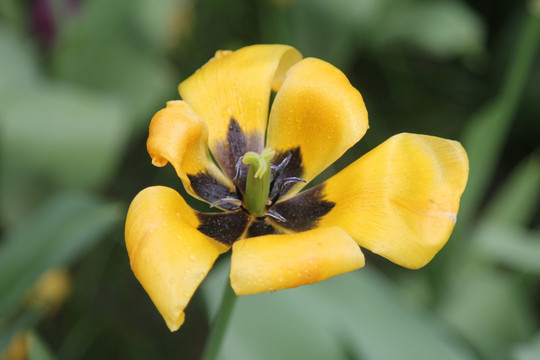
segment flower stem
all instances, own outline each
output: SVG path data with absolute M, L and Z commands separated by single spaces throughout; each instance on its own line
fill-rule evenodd
M 228 323 L 228 321 L 233 311 L 234 305 L 236 301 L 236 296 L 231 287 L 228 281 L 226 282 L 220 306 L 213 322 L 211 330 L 205 346 L 205 347 L 201 360 L 213 360 L 217 357 Z

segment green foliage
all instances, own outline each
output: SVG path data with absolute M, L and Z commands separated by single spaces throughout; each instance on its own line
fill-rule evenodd
M 485 211 L 485 218 L 498 222 L 503 222 L 515 225 L 526 226 L 531 223 L 535 211 L 540 197 L 540 160 L 537 153 L 527 159 L 523 160 L 510 175 L 508 180 L 504 183 L 496 194 L 491 200 L 488 207 Z
M 511 224 L 504 224 L 486 221 L 478 226 L 475 236 L 474 250 L 478 253 L 478 256 L 484 257 L 495 263 L 508 266 L 515 270 L 526 273 L 540 273 L 540 231 L 528 231 L 522 227 Z
M 475 359 L 464 343 L 426 313 L 402 302 L 399 292 L 393 283 L 373 269 L 365 268 L 361 272 L 343 275 L 316 284 L 269 294 L 240 297 L 225 339 L 225 345 L 220 359 L 362 359 L 392 359 L 405 357 L 412 359 Z M 213 271 L 212 276 L 204 284 L 205 295 L 211 312 L 215 312 L 220 293 L 220 285 L 224 284 L 228 274 L 228 266 L 222 266 Z
M 0 187 L 0 218 L 3 223 L 11 223 L 47 194 L 60 188 L 73 188 L 96 189 L 109 180 L 122 155 L 131 129 L 125 105 L 113 96 L 97 93 L 77 85 L 50 80 L 39 74 L 37 65 L 28 46 L 22 46 L 20 37 L 0 27 L 0 47 L 4 50 L 0 56 L 0 70 L 3 81 L 0 86 L 0 125 L 2 129 L 0 136 L 0 167 L 3 177 Z
M 90 195 L 75 193 L 65 192 L 47 201 L 18 222 L 17 226 L 5 234 L 0 251 L 0 292 L 4 294 L 0 301 L 0 315 L 5 315 L 12 310 L 17 303 L 24 295 L 26 290 L 48 269 L 62 265 L 76 257 L 104 235 L 114 225 L 121 219 L 123 213 L 116 204 L 103 204 L 97 199 Z
M 13 328 L 20 330 L 35 325 L 41 316 L 40 311 L 33 308 L 24 308 L 25 297 L 31 287 L 46 271 L 61 266 L 65 266 L 79 257 L 114 227 L 122 217 L 123 213 L 117 204 L 107 204 L 87 194 L 64 192 L 47 201 L 22 219 L 11 230 L 6 233 L 0 247 L 0 294 L 0 319 L 7 319 L 7 326 L 0 322 L 0 330 L 8 330 L 0 339 L 0 344 L 5 346 L 7 341 L 15 333 L 9 329 L 11 322 Z
M 471 264 L 454 270 L 453 282 L 447 285 L 448 290 L 443 301 L 439 306 L 439 311 L 442 317 L 465 338 L 487 359 L 503 359 L 510 343 L 530 336 L 534 325 L 530 317 L 532 309 L 528 303 L 527 294 L 520 290 L 521 284 L 511 275 L 490 267 Z
M 352 32 L 369 46 L 379 48 L 407 45 L 411 45 L 438 56 L 448 56 L 476 54 L 482 50 L 484 37 L 483 25 L 478 17 L 463 2 L 451 0 L 442 0 L 426 2 L 411 0 L 396 2 L 387 0 L 383 1 L 366 1 L 340 0 L 331 2 L 323 0 L 303 1 L 305 7 L 310 6 L 323 13 L 335 23 L 345 23 Z M 320 27 L 316 31 L 320 32 L 325 30 Z
M 172 8 L 170 0 L 168 7 L 165 1 L 154 2 L 152 8 L 143 1 L 129 1 L 125 0 L 115 1 L 99 0 L 85 3 L 79 18 L 67 22 L 60 28 L 59 41 L 52 58 L 53 74 L 59 78 L 76 82 L 101 91 L 114 92 L 126 102 L 126 108 L 130 113 L 131 118 L 136 119 L 138 126 L 146 127 L 150 109 L 157 104 L 163 103 L 175 94 L 176 77 L 170 65 L 160 55 L 159 51 L 147 51 L 160 45 L 155 38 L 163 35 L 148 32 L 149 30 L 158 31 L 155 18 L 159 15 L 152 13 L 157 11 L 166 20 L 164 12 Z M 168 24 L 165 20 L 159 25 Z M 150 9 L 146 12 L 145 7 Z
M 510 357 L 511 360 L 533 360 L 537 358 L 540 351 L 540 335 L 538 334 L 533 338 L 529 342 L 516 345 Z
M 540 17 L 531 15 L 524 25 L 523 34 L 520 38 L 512 57 L 512 63 L 506 75 L 504 85 L 497 97 L 475 115 L 465 129 L 463 143 L 470 157 L 471 169 L 467 193 L 463 200 L 462 211 L 468 217 L 475 211 L 490 179 L 493 174 L 507 135 L 521 95 L 523 91 L 535 57 L 540 39 Z
M 32 332 L 31 337 L 31 342 L 29 354 L 29 360 L 55 360 L 55 356 L 52 353 L 48 345 L 36 334 Z

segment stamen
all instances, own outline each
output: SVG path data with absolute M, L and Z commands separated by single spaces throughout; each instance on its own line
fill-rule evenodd
M 274 169 L 273 179 L 277 179 L 281 174 L 290 161 L 292 157 L 292 153 L 289 152 L 279 165 L 271 165 L 272 169 L 273 171 Z
M 237 206 L 238 209 L 240 207 L 242 203 L 240 199 L 230 197 L 227 197 L 220 199 L 209 204 L 211 208 L 224 204 L 231 204 Z
M 244 157 L 239 157 L 239 158 L 235 166 L 235 175 L 233 179 L 233 184 L 236 186 L 240 177 L 242 172 L 243 158 Z
M 277 192 L 276 193 L 271 200 L 272 203 L 276 202 L 283 194 L 287 189 L 285 189 L 285 186 L 291 184 L 301 182 L 305 183 L 306 182 L 304 179 L 296 177 L 288 177 L 283 179 L 277 184 L 278 188 Z
M 275 211 L 270 209 L 266 212 L 266 215 L 274 219 L 282 222 L 286 222 L 288 220 L 281 215 Z
M 301 182 L 306 183 L 306 180 L 303 179 L 298 177 L 288 177 L 281 180 L 281 181 L 278 185 L 278 192 L 281 193 L 284 189 L 285 185 Z

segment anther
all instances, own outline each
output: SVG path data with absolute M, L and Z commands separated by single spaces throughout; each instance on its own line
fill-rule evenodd
M 278 188 L 275 194 L 271 200 L 272 203 L 276 202 L 283 194 L 287 189 L 285 188 L 287 185 L 301 182 L 305 183 L 307 182 L 303 179 L 298 177 L 288 177 L 281 179 L 277 185 Z
M 292 157 L 292 153 L 289 152 L 285 158 L 283 159 L 279 165 L 271 165 L 272 170 L 274 170 L 273 179 L 275 179 L 279 177 L 283 171 L 290 161 Z
M 303 179 L 298 177 L 288 177 L 283 179 L 282 179 L 278 185 L 278 193 L 281 193 L 286 185 L 302 182 L 305 183 L 307 182 Z
M 275 211 L 271 209 L 270 209 L 266 211 L 266 216 L 270 217 L 281 222 L 286 222 L 287 220 L 281 215 Z
M 226 197 L 221 199 L 220 199 L 210 203 L 210 206 L 211 208 L 222 205 L 223 204 L 231 204 L 235 206 L 239 209 L 242 203 L 240 199 L 230 197 Z
M 235 175 L 233 179 L 233 184 L 236 185 L 237 185 L 238 181 L 240 178 L 242 172 L 243 160 L 243 156 L 239 157 L 237 162 L 235 166 Z

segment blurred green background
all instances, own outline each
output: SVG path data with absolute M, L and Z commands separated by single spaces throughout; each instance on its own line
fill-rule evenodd
M 522 1 L 454 0 L 237 0 L 0 0 L 0 351 L 5 359 L 197 359 L 200 355 L 227 276 L 228 258 L 223 256 L 187 307 L 186 322 L 177 333 L 170 333 L 148 297 L 131 272 L 123 239 L 123 223 L 128 205 L 137 192 L 150 185 L 166 185 L 181 191 L 181 184 L 171 167 L 153 168 L 145 144 L 150 118 L 170 99 L 178 98 L 176 85 L 204 63 L 219 49 L 234 49 L 254 43 L 286 43 L 296 47 L 306 56 L 320 57 L 340 68 L 363 94 L 370 116 L 370 130 L 354 148 L 316 180 L 320 182 L 392 135 L 403 131 L 429 134 L 462 141 L 470 157 L 470 177 L 454 234 L 435 260 L 420 271 L 407 271 L 368 253 L 365 269 L 297 289 L 239 298 L 221 352 L 221 359 L 540 359 L 540 68 L 539 64 L 540 4 Z

